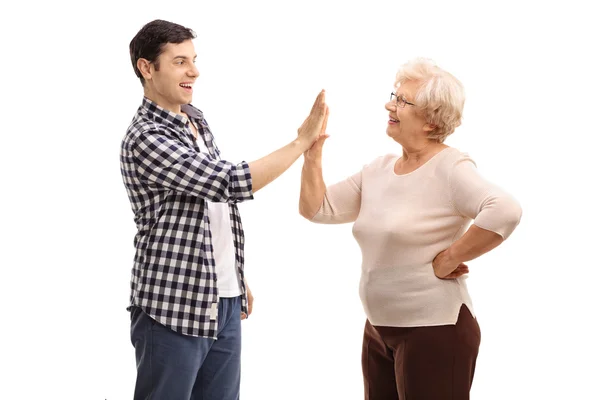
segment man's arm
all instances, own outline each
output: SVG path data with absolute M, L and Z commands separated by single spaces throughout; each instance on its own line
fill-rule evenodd
M 246 279 L 247 278 L 244 278 L 244 282 L 246 287 L 247 296 L 248 304 L 247 303 L 248 314 L 241 312 L 241 318 L 242 320 L 247 319 L 252 312 L 253 308 L 253 304 L 254 298 L 251 290 Z
M 253 191 L 255 192 L 272 182 L 284 172 L 305 152 L 313 145 L 327 124 L 328 114 L 327 107 L 325 103 L 325 93 L 323 89 L 319 94 L 316 99 L 309 115 L 302 125 L 298 130 L 298 135 L 297 139 L 285 146 L 260 159 L 249 164 L 253 183 Z
M 233 203 L 252 199 L 252 183 L 248 164 L 244 162 L 237 165 L 224 160 L 212 160 L 205 154 L 194 151 L 178 140 L 159 131 L 151 130 L 141 134 L 136 142 L 132 145 L 131 152 L 137 173 L 142 182 L 151 190 L 161 190 L 168 189 L 205 199 L 212 202 L 229 202 Z
M 306 138 L 299 138 L 285 146 L 258 160 L 249 163 L 250 174 L 252 178 L 252 186 L 253 192 L 256 192 L 270 183 L 280 176 L 284 172 L 300 157 L 310 144 Z
M 273 181 L 289 168 L 316 140 L 326 120 L 325 92 L 321 91 L 314 103 L 310 114 L 299 129 L 297 138 L 287 145 L 254 162 L 249 163 L 243 162 L 237 165 L 224 160 L 210 160 L 206 155 L 194 152 L 182 143 L 159 132 L 145 132 L 135 144 L 132 149 L 137 171 L 142 179 L 150 186 L 165 188 L 203 198 L 212 202 L 237 202 L 252 199 L 254 193 Z

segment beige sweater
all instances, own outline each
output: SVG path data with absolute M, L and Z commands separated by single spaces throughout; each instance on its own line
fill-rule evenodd
M 520 222 L 522 208 L 511 196 L 479 175 L 473 161 L 466 155 L 449 146 L 413 172 L 403 175 L 396 175 L 393 167 L 399 156 L 389 155 L 378 158 L 351 177 L 327 188 L 323 203 L 313 222 L 330 224 L 354 222 L 353 233 L 362 251 L 362 272 L 360 282 L 360 297 L 368 319 L 373 325 L 404 327 L 456 324 L 461 304 L 466 304 L 475 316 L 464 277 L 444 281 L 435 276 L 432 267 L 433 258 L 462 236 L 472 222 L 481 228 L 495 232 L 506 239 Z

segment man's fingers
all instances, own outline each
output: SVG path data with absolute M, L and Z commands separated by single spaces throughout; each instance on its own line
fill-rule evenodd
M 315 100 L 311 109 L 311 115 L 317 109 L 320 99 L 322 96 L 322 90 L 317 96 L 315 99 Z
M 322 123 L 323 118 L 325 117 L 327 108 L 327 104 L 325 102 L 325 92 L 326 91 L 322 90 L 317 99 L 317 107 L 315 111 L 316 116 L 318 120 L 318 121 Z
M 329 114 L 329 108 L 326 104 L 325 108 L 325 112 L 324 119 L 322 125 L 321 131 L 321 135 L 324 135 L 326 131 L 327 127 L 328 120 Z
M 323 117 L 324 119 L 327 112 L 327 106 L 325 102 L 325 90 L 323 89 L 316 98 L 309 115 L 305 121 L 309 126 L 313 124 L 322 126 L 323 122 Z
M 312 114 L 319 109 L 319 105 L 320 105 L 324 103 L 325 91 L 323 88 L 316 98 L 312 108 L 311 109 L 311 114 Z
M 313 125 L 316 130 L 320 128 L 319 132 L 322 134 L 325 130 L 327 121 L 328 106 L 324 103 L 320 104 L 315 113 L 308 117 L 312 120 Z

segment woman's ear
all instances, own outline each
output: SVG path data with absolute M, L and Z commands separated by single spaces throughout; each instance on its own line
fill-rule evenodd
M 438 127 L 434 124 L 426 123 L 423 128 L 425 132 L 431 132 L 437 128 Z

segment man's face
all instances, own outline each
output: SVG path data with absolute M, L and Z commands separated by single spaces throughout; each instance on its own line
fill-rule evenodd
M 180 106 L 192 102 L 193 91 L 192 87 L 199 74 L 198 70 L 195 65 L 196 54 L 192 40 L 187 40 L 179 44 L 168 43 L 163 48 L 163 52 L 158 58 L 156 63 L 149 66 L 148 72 L 149 76 L 145 76 L 146 80 L 145 88 L 147 96 L 161 106 L 175 112 L 180 112 Z

